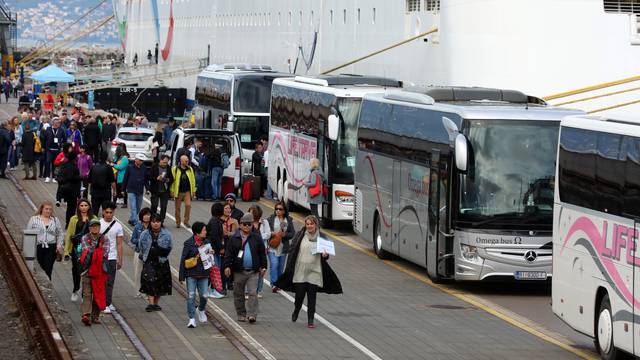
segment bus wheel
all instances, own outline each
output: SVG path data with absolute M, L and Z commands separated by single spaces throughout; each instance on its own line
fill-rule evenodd
M 605 294 L 601 301 L 597 319 L 596 328 L 595 345 L 602 359 L 608 360 L 621 359 L 621 352 L 615 348 L 613 338 L 613 324 L 610 301 L 608 294 Z
M 384 260 L 390 258 L 390 253 L 382 249 L 382 243 L 383 239 L 382 238 L 381 223 L 379 219 L 378 215 L 375 216 L 374 224 L 373 249 L 378 258 Z

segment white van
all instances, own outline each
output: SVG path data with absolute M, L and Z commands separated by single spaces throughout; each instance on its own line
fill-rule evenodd
M 178 128 L 173 131 L 171 139 L 166 145 L 166 149 L 165 154 L 169 155 L 171 159 L 169 163 L 173 166 L 178 164 L 175 154 L 178 150 L 184 147 L 184 144 L 190 140 L 202 142 L 204 147 L 218 145 L 222 144 L 224 150 L 229 156 L 229 161 L 230 165 L 224 170 L 223 177 L 229 177 L 234 179 L 234 189 L 239 189 L 241 180 L 241 168 L 246 167 L 247 160 L 243 158 L 239 136 L 231 131 L 216 129 L 186 129 Z

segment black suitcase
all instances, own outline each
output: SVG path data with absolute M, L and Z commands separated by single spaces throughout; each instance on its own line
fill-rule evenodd
M 262 193 L 262 187 L 261 182 L 262 178 L 259 176 L 253 176 L 252 189 L 252 199 L 258 201 L 256 200 L 260 200 Z

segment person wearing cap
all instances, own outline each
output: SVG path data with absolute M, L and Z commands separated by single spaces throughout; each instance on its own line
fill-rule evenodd
M 144 164 L 147 158 L 142 152 L 135 155 L 134 163 L 129 165 L 123 179 L 123 186 L 126 190 L 128 195 L 128 202 L 130 206 L 130 213 L 129 224 L 135 226 L 138 220 L 137 216 L 142 206 L 145 188 L 150 188 L 148 171 Z
M 191 207 L 191 201 L 196 191 L 195 173 L 193 169 L 189 164 L 189 159 L 188 155 L 183 155 L 179 157 L 180 163 L 172 168 L 173 182 L 171 186 L 171 194 L 175 199 L 175 211 L 176 227 L 181 227 L 181 206 L 184 201 L 185 205 L 184 226 L 189 227 L 189 223 Z
M 256 322 L 259 309 L 257 293 L 258 280 L 260 276 L 264 276 L 267 266 L 266 249 L 259 233 L 253 230 L 253 224 L 254 218 L 252 214 L 248 213 L 241 218 L 240 225 L 240 230 L 231 236 L 225 250 L 224 267 L 225 276 L 230 277 L 233 271 L 234 281 L 234 303 L 239 322 L 243 322 L 248 320 L 251 324 Z M 248 295 L 247 301 L 245 303 L 245 288 Z
M 239 222 L 243 216 L 244 212 L 236 207 L 236 195 L 233 193 L 229 193 L 225 195 L 224 199 L 226 203 L 230 205 L 231 209 L 231 217 L 235 219 Z
M 80 245 L 80 262 L 82 263 L 88 259 L 87 254 L 92 250 L 91 264 L 88 270 L 81 275 L 82 291 L 82 296 L 83 300 L 81 305 L 82 321 L 86 326 L 91 326 L 92 323 L 96 324 L 100 323 L 99 316 L 101 311 L 107 307 L 106 298 L 106 289 L 108 274 L 104 270 L 103 263 L 107 261 L 110 247 L 109 239 L 101 233 L 101 224 L 100 220 L 94 219 L 89 220 L 89 233 L 82 237 Z

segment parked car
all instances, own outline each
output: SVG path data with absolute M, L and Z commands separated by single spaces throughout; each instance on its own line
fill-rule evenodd
M 184 147 L 185 142 L 189 140 L 196 142 L 200 142 L 203 150 L 210 149 L 214 146 L 221 146 L 223 150 L 229 155 L 229 166 L 223 171 L 223 178 L 233 178 L 234 189 L 237 190 L 240 186 L 242 175 L 250 166 L 247 159 L 244 159 L 241 149 L 240 137 L 235 133 L 229 130 L 213 129 L 186 129 L 178 128 L 173 131 L 170 141 L 166 144 L 166 149 L 165 153 L 171 157 L 171 165 L 176 165 L 179 160 L 175 155 L 178 150 Z
M 134 158 L 137 153 L 142 153 L 148 157 L 150 163 L 152 160 L 152 139 L 154 135 L 154 130 L 147 128 L 137 127 L 121 127 L 118 132 L 115 139 L 111 143 L 109 154 L 110 158 L 112 159 L 115 153 L 116 148 L 120 143 L 124 143 L 131 158 Z

